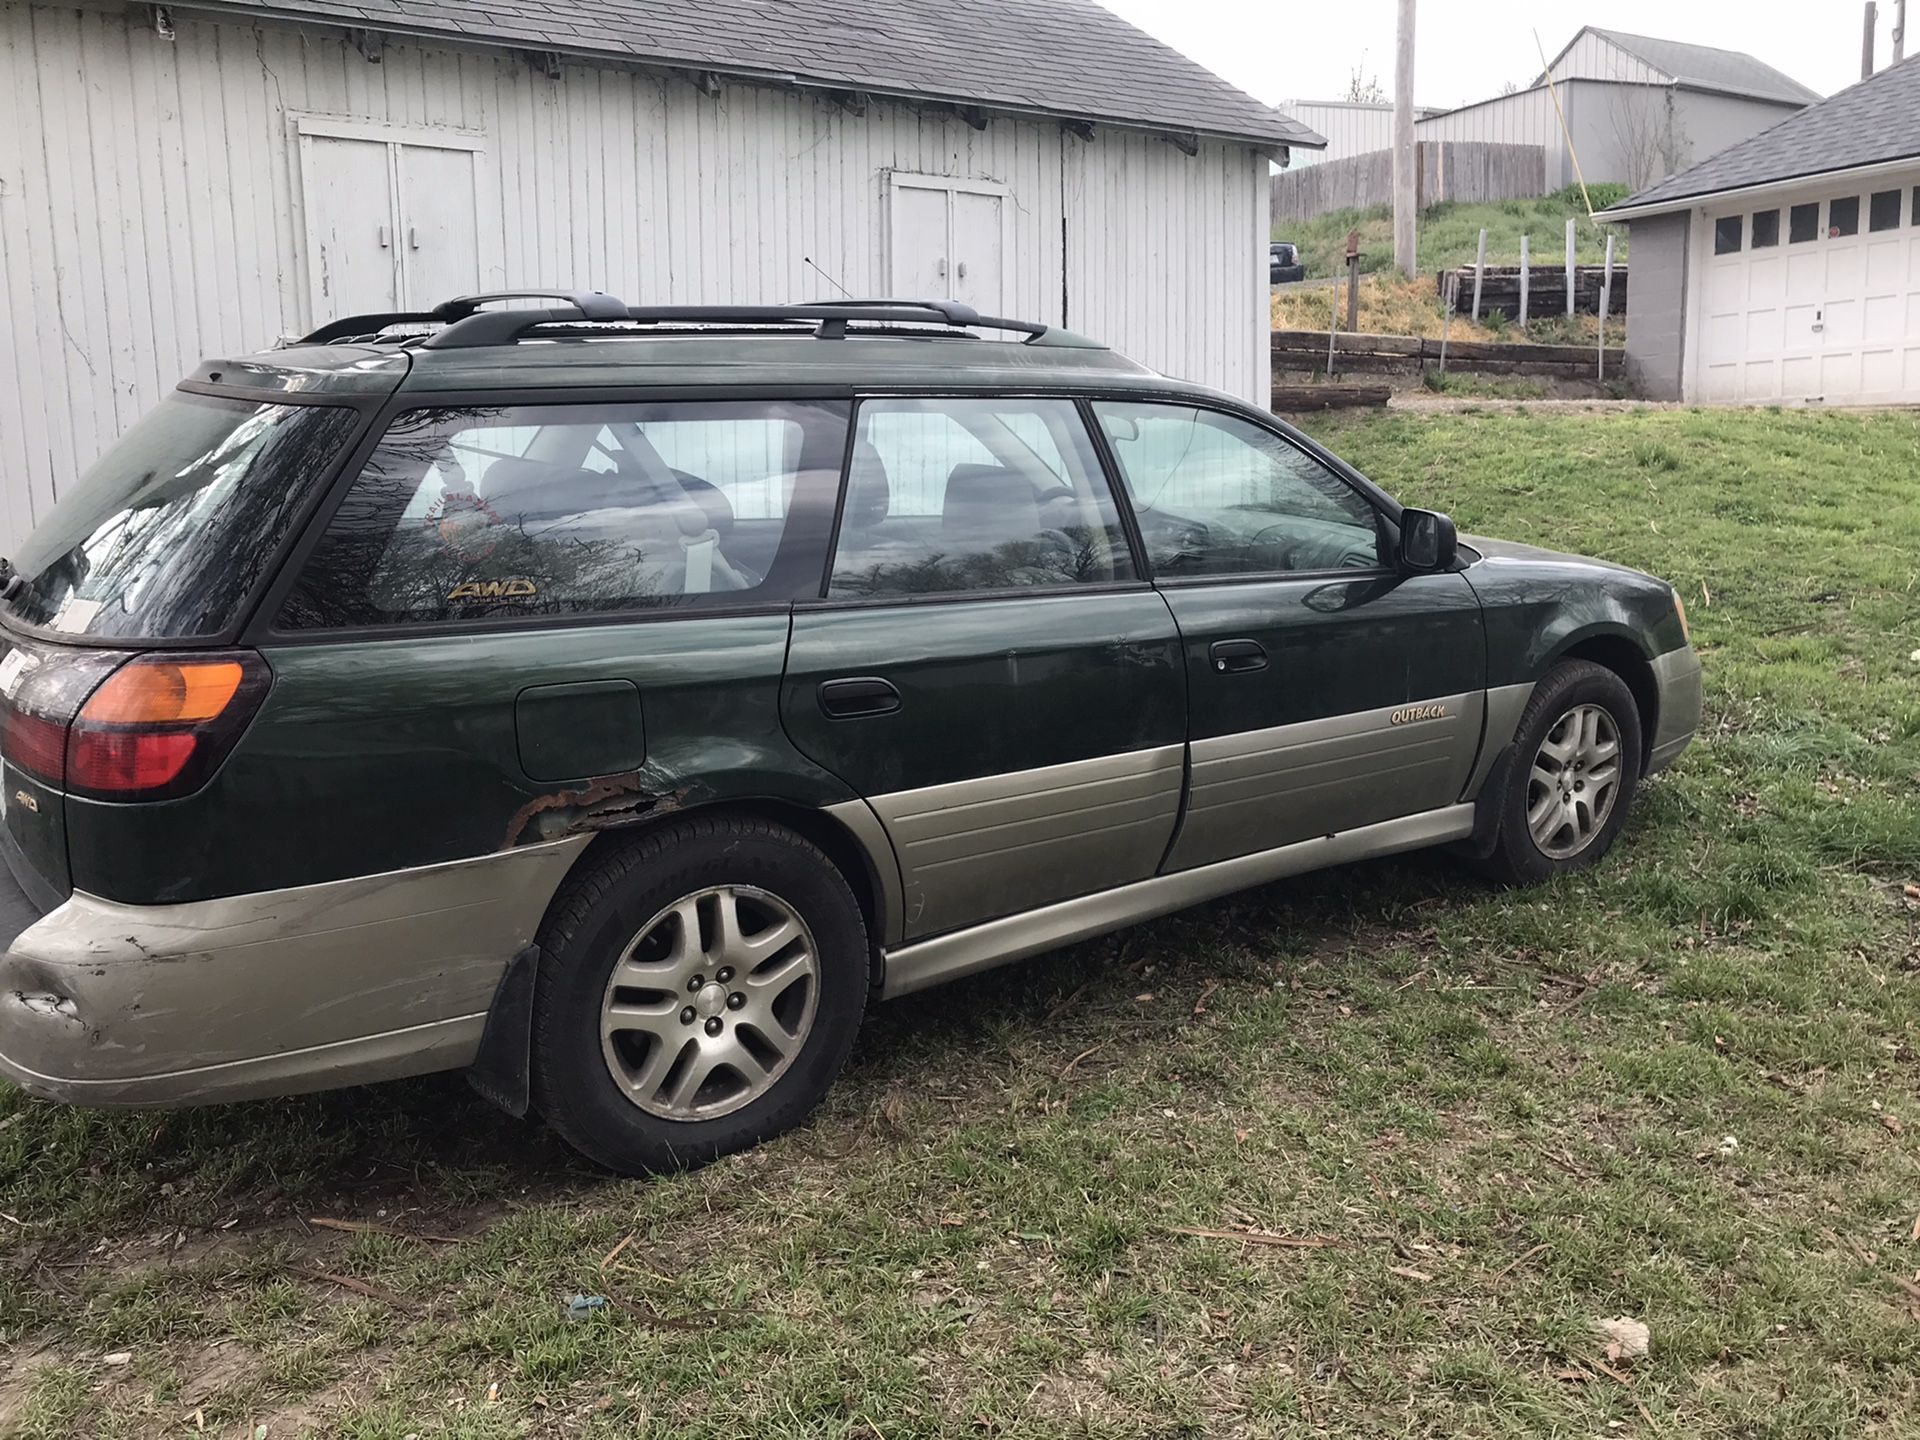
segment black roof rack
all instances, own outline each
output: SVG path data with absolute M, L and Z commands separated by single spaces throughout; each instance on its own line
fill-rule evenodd
M 820 339 L 844 338 L 848 323 L 994 329 L 1026 335 L 1028 343 L 1093 348 L 1095 343 L 1040 323 L 982 315 L 971 306 L 952 300 L 851 299 L 788 305 L 706 305 L 631 307 L 607 293 L 552 290 L 518 290 L 458 297 L 425 312 L 379 313 L 343 318 L 316 329 L 296 343 L 323 344 L 370 337 L 391 326 L 439 324 L 443 327 L 424 339 L 423 348 L 439 350 L 509 345 L 542 327 L 574 327 L 574 333 L 608 333 L 594 328 L 598 322 L 616 322 L 631 326 L 748 327 L 810 328 Z M 535 298 L 565 300 L 562 306 L 503 310 L 483 308 L 492 301 Z
M 295 343 L 304 344 L 324 344 L 376 335 L 382 330 L 397 325 L 453 324 L 479 313 L 488 303 L 516 299 L 560 299 L 569 302 L 569 317 L 601 320 L 625 318 L 627 308 L 624 301 L 602 292 L 583 292 L 553 289 L 490 292 L 453 298 L 428 311 L 374 313 L 344 317 L 317 328 Z M 537 312 L 523 311 L 506 313 L 532 314 Z

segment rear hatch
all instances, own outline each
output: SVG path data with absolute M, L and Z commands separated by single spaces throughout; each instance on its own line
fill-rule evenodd
M 71 893 L 65 810 L 69 794 L 116 803 L 168 798 L 205 783 L 264 696 L 270 677 L 261 658 L 233 643 L 292 532 L 335 470 L 362 424 L 363 410 L 347 403 L 320 404 L 178 391 L 140 421 L 58 500 L 0 577 L 0 815 L 0 847 L 26 895 L 44 911 Z

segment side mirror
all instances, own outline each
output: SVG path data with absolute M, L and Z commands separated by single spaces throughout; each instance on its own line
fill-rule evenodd
M 1402 568 L 1414 572 L 1432 572 L 1448 569 L 1455 563 L 1457 548 L 1457 532 L 1453 521 L 1444 513 L 1407 508 L 1403 510 L 1400 519 L 1399 561 Z

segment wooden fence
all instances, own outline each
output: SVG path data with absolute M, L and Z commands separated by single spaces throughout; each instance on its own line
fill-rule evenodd
M 1546 192 L 1545 154 L 1538 145 L 1436 140 L 1418 142 L 1419 170 L 1416 202 L 1420 208 L 1446 201 L 1476 202 L 1539 197 Z M 1274 225 L 1307 220 L 1332 211 L 1392 203 L 1392 152 L 1380 150 L 1283 172 L 1272 177 L 1271 212 Z

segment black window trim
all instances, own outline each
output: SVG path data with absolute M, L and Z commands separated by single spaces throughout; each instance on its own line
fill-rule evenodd
M 638 387 L 580 387 L 538 386 L 468 390 L 408 389 L 403 385 L 375 401 L 371 425 L 346 452 L 346 459 L 281 556 L 249 619 L 239 628 L 238 643 L 254 647 L 355 643 L 375 639 L 475 635 L 701 619 L 787 615 L 805 597 L 721 605 L 607 611 L 565 615 L 493 615 L 473 620 L 410 620 L 370 625 L 281 629 L 275 624 L 285 602 L 354 482 L 398 416 L 411 411 L 501 407 L 544 408 L 595 405 L 749 402 L 840 403 L 848 404 L 847 446 L 851 446 L 854 393 L 842 386 Z M 845 461 L 843 455 L 839 494 L 844 495 Z M 833 520 L 838 527 L 838 499 Z M 233 393 L 220 387 L 210 393 Z M 214 642 L 198 641 L 198 649 Z
M 1095 394 L 1083 402 L 1104 463 L 1111 469 L 1111 484 L 1126 512 L 1126 526 L 1137 548 L 1140 571 L 1156 587 L 1186 588 L 1216 584 L 1262 583 L 1295 579 L 1324 581 L 1331 577 L 1374 579 L 1399 574 L 1397 567 L 1384 562 L 1371 567 L 1303 570 L 1257 570 L 1220 575 L 1160 576 L 1154 573 L 1133 508 L 1132 498 L 1120 469 L 1120 461 L 1091 407 L 1100 402 L 1158 404 L 1205 411 L 1238 419 L 1272 435 L 1314 461 L 1348 486 L 1386 525 L 1391 534 L 1398 536 L 1399 510 L 1379 487 L 1302 435 L 1250 409 L 1219 403 L 1217 396 L 1168 393 Z M 1378 539 L 1384 548 L 1387 538 L 1382 534 Z

